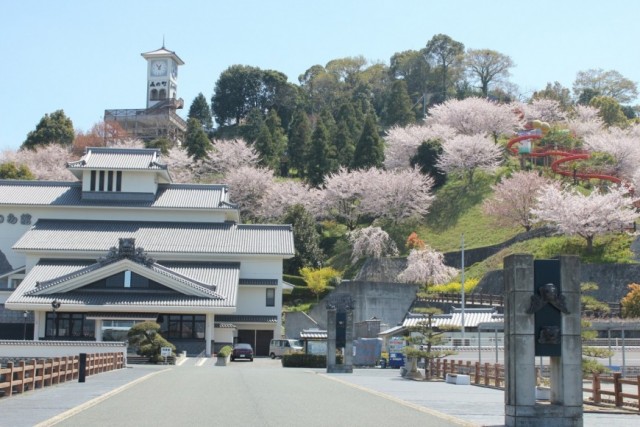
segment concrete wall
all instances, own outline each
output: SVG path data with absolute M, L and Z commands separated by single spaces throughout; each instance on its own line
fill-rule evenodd
M 285 338 L 294 339 L 300 339 L 300 333 L 305 329 L 322 329 L 316 321 L 303 312 L 287 312 L 284 317 L 285 319 L 285 325 L 284 332 Z M 278 336 L 273 338 L 279 338 Z
M 126 361 L 127 344 L 123 342 L 96 342 L 88 341 L 84 342 L 76 341 L 22 341 L 0 340 L 0 358 L 34 358 L 38 359 L 54 357 L 76 356 L 82 353 L 92 354 L 101 353 L 122 353 Z
M 640 265 L 636 264 L 582 264 L 581 269 L 580 282 L 596 282 L 599 286 L 599 290 L 589 294 L 600 300 L 606 302 L 618 302 L 628 293 L 628 289 L 627 285 L 631 283 L 640 283 Z M 504 290 L 503 270 L 496 270 L 487 273 L 482 279 L 475 290 L 476 293 L 499 294 L 503 294 Z
M 386 324 L 392 327 L 402 322 L 415 297 L 418 286 L 408 284 L 353 281 L 343 281 L 334 292 L 341 293 L 347 293 L 351 295 L 355 304 L 353 312 L 353 323 L 361 322 L 375 317 L 380 320 L 382 324 Z M 326 298 L 315 305 L 309 314 L 318 324 L 321 329 L 326 329 L 327 319 Z M 287 320 L 287 330 L 289 327 L 289 320 Z

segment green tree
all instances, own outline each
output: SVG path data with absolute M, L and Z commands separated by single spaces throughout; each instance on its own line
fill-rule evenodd
M 634 283 L 628 285 L 629 291 L 627 295 L 621 300 L 622 317 L 629 318 L 640 318 L 640 284 Z
M 240 133 L 245 140 L 250 144 L 253 144 L 257 140 L 260 133 L 264 124 L 265 120 L 263 113 L 258 108 L 254 108 L 250 110 L 244 122 L 240 127 Z
M 437 87 L 437 91 L 434 95 L 436 102 L 446 101 L 451 88 L 452 88 L 454 79 L 460 71 L 460 67 L 462 62 L 464 51 L 464 44 L 456 41 L 444 34 L 437 34 L 428 42 L 423 52 L 425 56 L 430 62 L 435 70 L 439 83 Z
M 176 347 L 161 336 L 159 323 L 147 321 L 138 323 L 131 327 L 127 334 L 129 345 L 138 348 L 137 354 L 150 357 L 150 360 L 157 363 L 162 361 L 161 350 L 162 347 L 171 347 L 173 352 L 175 352 Z
M 318 269 L 316 269 L 305 267 L 300 270 L 300 274 L 306 282 L 309 289 L 316 297 L 318 302 L 320 296 L 327 288 L 330 283 L 334 283 L 338 281 L 340 274 L 340 272 L 330 267 L 325 267 Z
M 405 80 L 397 80 L 393 82 L 386 104 L 383 118 L 386 126 L 394 126 L 392 125 L 405 126 L 415 122 L 415 114 L 412 107 L 412 103 L 407 91 L 407 86 Z
M 200 124 L 199 120 L 193 118 L 187 119 L 187 130 L 184 144 L 186 148 L 188 155 L 194 159 L 197 160 L 207 157 L 207 150 L 211 148 L 211 142 Z
M 567 111 L 570 106 L 572 105 L 571 94 L 570 90 L 567 88 L 562 86 L 559 82 L 555 81 L 554 84 L 548 82 L 544 90 L 534 92 L 532 98 L 533 100 L 542 99 L 548 99 L 558 101 L 563 110 Z
M 407 91 L 412 100 L 416 102 L 421 99 L 425 102 L 427 93 L 433 89 L 430 86 L 433 77 L 430 65 L 425 58 L 423 52 L 411 50 L 400 52 L 393 55 L 390 60 L 390 73 L 394 79 L 401 79 L 405 81 L 407 86 Z M 421 105 L 418 111 L 422 116 L 426 109 L 426 103 Z
M 384 142 L 379 134 L 375 118 L 372 113 L 367 116 L 362 133 L 357 143 L 352 164 L 352 169 L 367 169 L 371 167 L 381 167 L 384 160 Z
M 321 119 L 319 119 L 316 124 L 312 137 L 311 144 L 307 159 L 307 164 L 306 168 L 307 174 L 307 178 L 310 184 L 317 187 L 323 183 L 325 175 L 332 172 L 334 153 L 332 153 L 328 132 Z
M 274 171 L 282 176 L 288 175 L 288 159 L 286 158 L 287 138 L 281 124 L 281 120 L 275 109 L 270 109 L 265 120 L 265 124 L 269 130 L 273 146 L 272 158 L 269 163 Z
M 585 282 L 581 284 L 581 304 L 585 312 L 597 317 L 608 315 L 610 311 L 608 304 L 602 302 L 587 293 L 597 291 L 599 288 L 595 282 Z M 613 355 L 611 351 L 605 348 L 588 346 L 583 344 L 582 351 L 582 365 L 583 375 L 589 375 L 595 372 L 603 373 L 609 370 L 606 367 L 597 361 L 586 357 L 597 358 L 602 358 L 609 357 Z M 597 331 L 591 329 L 592 325 L 590 321 L 586 319 L 582 319 L 581 324 L 581 338 L 583 342 L 594 340 L 598 335 Z
M 250 110 L 260 105 L 260 89 L 262 85 L 262 72 L 259 68 L 255 67 L 240 65 L 233 65 L 223 71 L 215 85 L 214 92 L 211 101 L 213 114 L 216 120 L 219 125 L 238 124 L 248 114 Z
M 288 136 L 288 157 L 290 167 L 296 169 L 299 177 L 305 177 L 305 163 L 311 142 L 312 130 L 310 121 L 305 111 L 299 108 L 294 114 Z
M 22 164 L 18 166 L 13 162 L 6 162 L 1 164 L 0 165 L 0 179 L 23 180 L 33 180 L 36 178 L 26 165 Z
M 276 170 L 278 163 L 278 159 L 274 142 L 270 131 L 266 123 L 263 123 L 257 138 L 253 145 L 260 156 L 260 164 L 273 170 Z
M 469 49 L 466 54 L 464 62 L 467 69 L 470 73 L 480 84 L 480 88 L 484 97 L 487 97 L 489 93 L 489 84 L 500 80 L 505 79 L 510 75 L 509 70 L 515 66 L 514 62 L 509 56 L 490 49 Z
M 612 70 L 606 71 L 602 69 L 591 69 L 578 72 L 575 80 L 573 86 L 574 95 L 580 97 L 587 91 L 601 96 L 610 97 L 622 104 L 628 104 L 637 98 L 638 94 L 637 84 L 631 80 L 621 75 L 618 71 Z
M 212 113 L 206 98 L 202 93 L 199 93 L 193 101 L 189 109 L 188 118 L 194 118 L 200 121 L 201 124 L 204 128 L 207 133 L 212 132 L 213 126 Z
M 602 96 L 596 96 L 589 101 L 589 105 L 598 109 L 599 111 L 599 115 L 607 126 L 625 127 L 628 123 L 627 119 L 620 105 L 616 100 L 610 97 Z
M 317 268 L 321 266 L 323 261 L 323 253 L 319 246 L 320 240 L 320 236 L 316 229 L 316 224 L 314 218 L 306 211 L 302 205 L 298 204 L 289 208 L 282 219 L 282 223 L 292 225 L 294 239 L 295 255 L 293 258 L 284 261 L 284 272 L 287 274 L 298 274 L 299 270 L 305 267 Z
M 160 149 L 163 155 L 168 155 L 169 151 L 173 145 L 172 141 L 165 137 L 160 137 L 144 143 L 146 148 L 153 148 Z
M 35 130 L 28 133 L 27 138 L 23 143 L 21 149 L 33 149 L 40 145 L 57 144 L 65 146 L 72 144 L 75 136 L 72 122 L 65 114 L 63 110 L 57 110 L 52 113 L 45 115 L 36 126 Z
M 418 148 L 416 155 L 411 158 L 410 163 L 412 167 L 418 166 L 423 174 L 431 176 L 434 180 L 434 189 L 440 188 L 446 183 L 447 175 L 442 170 L 437 167 L 437 162 L 439 157 L 442 153 L 442 146 L 439 140 L 429 140 L 421 143 L 421 144 Z
M 355 149 L 355 142 L 352 136 L 351 130 L 348 126 L 347 122 L 341 121 L 338 125 L 338 129 L 334 139 L 335 143 L 338 165 L 348 167 L 353 160 Z

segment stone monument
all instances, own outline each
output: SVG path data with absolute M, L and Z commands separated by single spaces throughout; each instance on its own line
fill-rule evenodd
M 581 316 L 580 291 L 580 264 L 577 256 L 562 256 L 555 260 L 534 260 L 532 255 L 510 255 L 504 260 L 505 304 L 505 426 L 581 427 L 583 423 Z M 548 356 L 550 360 L 550 400 L 545 403 L 536 401 L 535 395 L 536 381 L 535 356 Z
M 327 314 L 327 373 L 353 373 L 353 368 L 352 362 L 353 358 L 353 313 L 354 303 L 350 294 L 338 293 L 331 296 L 326 302 Z M 342 353 L 343 359 L 341 364 L 336 364 L 336 349 L 343 349 Z

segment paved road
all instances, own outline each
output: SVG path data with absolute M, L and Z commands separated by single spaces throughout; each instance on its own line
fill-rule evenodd
M 199 367 L 195 359 L 190 359 L 185 365 L 162 371 L 100 403 L 59 422 L 56 426 L 150 426 L 159 427 L 224 425 L 229 426 L 325 426 L 329 425 L 370 426 L 391 422 L 395 425 L 465 426 L 447 416 L 439 417 L 427 409 L 365 391 L 338 381 L 332 381 L 312 370 L 300 369 L 281 369 L 279 360 L 257 359 L 253 362 L 236 362 L 227 367 L 216 367 L 210 359 Z
M 341 426 L 400 425 L 404 423 L 433 426 L 471 425 L 502 426 L 504 421 L 504 391 L 472 386 L 458 386 L 441 382 L 421 382 L 404 380 L 395 369 L 356 369 L 353 374 L 326 374 L 324 369 L 282 369 L 278 360 L 257 359 L 253 362 L 236 362 L 227 367 L 216 367 L 213 359 L 189 359 L 181 366 L 137 366 L 88 377 L 86 383 L 69 382 L 0 400 L 0 427 L 45 426 L 199 426 L 225 425 L 234 426 Z M 584 413 L 584 427 L 599 427 L 605 425 L 632 427 L 640 425 L 638 411 L 623 413 Z

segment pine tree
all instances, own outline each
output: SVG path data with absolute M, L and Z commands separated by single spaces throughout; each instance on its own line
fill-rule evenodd
M 355 149 L 352 165 L 352 169 L 364 169 L 372 167 L 381 167 L 384 160 L 384 142 L 378 132 L 376 121 L 373 114 L 369 114 L 366 119 L 363 130 Z
M 412 103 L 407 91 L 406 81 L 402 80 L 395 80 L 392 85 L 389 96 L 386 103 L 384 121 L 387 126 L 391 126 L 396 125 L 401 126 L 405 126 L 415 122 L 415 115 L 412 109 Z
M 271 109 L 267 115 L 265 120 L 265 124 L 269 130 L 273 146 L 272 158 L 270 162 L 274 171 L 282 176 L 288 176 L 288 159 L 286 158 L 287 138 L 281 124 L 281 120 L 275 109 Z
M 23 143 L 21 148 L 34 149 L 38 146 L 52 144 L 57 144 L 67 146 L 72 144 L 75 136 L 75 134 L 72 121 L 66 116 L 63 110 L 57 110 L 50 114 L 45 114 L 36 127 L 35 130 L 28 133 L 27 138 Z
M 353 137 L 352 139 L 351 130 L 348 126 L 346 121 L 339 122 L 337 133 L 335 137 L 335 145 L 337 154 L 337 158 L 339 165 L 348 167 L 352 162 L 355 150 L 355 143 Z
M 187 119 L 187 131 L 185 139 L 185 144 L 188 155 L 196 160 L 204 158 L 207 156 L 207 151 L 211 146 L 211 142 L 203 129 L 199 120 L 193 118 Z
M 245 141 L 251 144 L 255 143 L 261 131 L 261 129 L 264 124 L 264 120 L 263 113 L 257 108 L 253 108 L 248 114 L 245 120 L 244 124 L 241 125 L 240 129 L 240 133 Z
M 296 169 L 299 177 L 305 176 L 305 164 L 306 158 L 311 142 L 311 137 L 312 133 L 311 124 L 307 115 L 301 108 L 294 113 L 288 137 L 288 156 L 290 168 Z
M 199 93 L 192 103 L 189 110 L 188 114 L 188 118 L 194 118 L 200 121 L 206 132 L 210 132 L 213 127 L 212 113 L 206 98 L 202 93 Z
M 325 175 L 331 172 L 330 152 L 329 141 L 329 134 L 322 120 L 319 118 L 312 136 L 311 145 L 307 159 L 307 177 L 310 184 L 317 187 L 323 183 Z
M 273 170 L 277 170 L 278 161 L 272 136 L 270 131 L 266 123 L 263 123 L 260 129 L 258 136 L 254 143 L 254 147 L 259 154 L 261 158 L 260 164 Z

